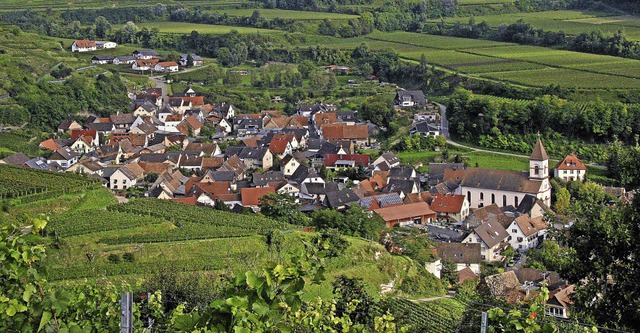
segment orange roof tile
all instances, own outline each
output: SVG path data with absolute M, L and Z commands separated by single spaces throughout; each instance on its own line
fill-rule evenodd
M 557 164 L 555 168 L 559 170 L 587 170 L 587 169 L 584 163 L 574 155 L 570 154 L 565 157 L 562 161 Z
M 264 196 L 271 193 L 275 193 L 275 188 L 271 187 L 265 187 L 261 188 L 241 188 L 242 204 L 244 206 L 259 206 L 259 199 Z
M 369 138 L 368 131 L 368 127 L 365 125 L 346 125 L 337 123 L 335 124 L 325 124 L 321 126 L 322 130 L 322 135 L 324 139 L 329 140 L 354 139 L 357 140 L 365 140 Z
M 433 197 L 433 200 L 430 206 L 432 210 L 438 213 L 460 213 L 465 199 L 464 195 L 435 194 Z
M 39 146 L 41 148 L 53 151 L 55 151 L 61 148 L 53 139 L 49 139 L 40 143 Z

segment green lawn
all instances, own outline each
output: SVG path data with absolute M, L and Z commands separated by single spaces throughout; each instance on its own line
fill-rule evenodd
M 229 9 L 219 10 L 217 9 L 212 12 L 219 14 L 225 13 L 230 16 L 251 17 L 254 11 L 258 10 L 261 18 L 271 19 L 275 18 L 290 19 L 302 21 L 311 20 L 322 20 L 326 19 L 335 20 L 347 20 L 360 17 L 358 15 L 354 15 L 335 13 L 291 10 L 273 9 Z
M 236 31 L 242 34 L 258 33 L 275 34 L 283 34 L 283 31 L 263 29 L 219 25 L 201 24 L 182 22 L 152 22 L 148 23 L 141 23 L 137 25 L 142 29 L 146 27 L 147 29 L 158 28 L 161 33 L 170 33 L 189 34 L 193 31 L 197 31 L 201 34 L 224 34 L 229 33 L 232 31 Z
M 473 152 L 453 148 L 448 150 L 450 161 L 456 155 L 460 155 L 467 164 L 471 167 L 475 167 L 477 162 L 479 168 L 500 169 L 507 170 L 526 171 L 529 167 L 529 160 L 525 158 L 504 155 L 485 152 Z M 442 152 L 426 151 L 414 151 L 410 152 L 399 152 L 397 155 L 403 163 L 412 164 L 420 162 L 426 165 L 431 162 L 443 162 L 442 157 Z
M 563 11 L 554 11 L 523 13 L 515 13 L 479 16 L 474 16 L 476 23 L 485 22 L 495 28 L 504 23 L 511 24 L 521 19 L 530 24 L 537 29 L 542 29 L 548 31 L 563 31 L 570 35 L 577 35 L 581 33 L 589 33 L 597 29 L 606 35 L 612 35 L 619 30 L 623 30 L 626 37 L 635 40 L 640 40 L 640 18 L 632 16 L 614 16 L 615 14 L 604 12 L 561 10 Z M 446 23 L 468 23 L 469 17 L 454 17 L 445 19 Z M 440 21 L 432 21 L 436 23 Z

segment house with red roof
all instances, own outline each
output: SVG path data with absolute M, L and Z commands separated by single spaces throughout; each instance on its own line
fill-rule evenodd
M 369 134 L 367 125 L 348 125 L 341 123 L 336 123 L 334 124 L 324 124 L 320 126 L 320 133 L 322 138 L 326 140 L 350 140 L 354 142 L 359 145 L 365 144 L 369 139 Z
M 95 41 L 87 40 L 75 40 L 72 44 L 71 48 L 72 52 L 83 52 L 96 51 L 97 47 L 97 45 Z
M 179 66 L 177 62 L 171 61 L 167 61 L 169 62 L 160 62 L 155 65 L 155 71 L 160 72 L 176 72 L 179 70 Z
M 61 148 L 61 147 L 55 140 L 51 139 L 47 139 L 39 144 L 39 148 L 48 150 L 53 151 L 55 151 Z
M 259 203 L 259 199 L 271 193 L 276 193 L 275 187 L 263 187 L 259 188 L 241 188 L 242 206 L 244 207 L 248 207 L 254 210 L 259 210 L 258 206 L 260 202 Z
M 431 223 L 436 217 L 436 213 L 431 209 L 427 203 L 423 202 L 419 202 L 417 203 L 409 204 L 397 206 L 398 205 L 389 206 L 374 210 L 374 212 L 381 216 L 385 220 L 387 228 L 391 228 L 396 225 L 404 226 L 414 224 L 424 224 Z
M 430 206 L 432 210 L 436 212 L 437 216 L 438 222 L 443 223 L 450 223 L 460 222 L 466 219 L 469 214 L 469 203 L 465 195 L 455 194 L 434 194 L 433 199 Z
M 369 155 L 361 154 L 326 154 L 324 157 L 324 163 L 325 167 L 329 169 L 352 168 L 362 166 L 360 167 L 366 168 L 369 164 L 370 159 Z
M 71 139 L 74 143 L 69 147 L 77 153 L 86 153 L 95 150 L 96 147 L 99 146 L 99 136 L 96 129 L 91 129 L 87 130 L 71 130 Z
M 554 176 L 561 179 L 565 181 L 584 181 L 586 174 L 587 168 L 585 164 L 573 154 L 568 154 L 563 160 L 558 163 L 554 169 Z
M 281 134 L 279 133 L 274 135 L 269 145 L 269 149 L 273 155 L 277 155 L 281 158 L 293 152 L 293 147 L 291 142 L 295 137 L 291 134 Z

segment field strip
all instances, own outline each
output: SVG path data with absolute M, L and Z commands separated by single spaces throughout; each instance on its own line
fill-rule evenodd
M 616 77 L 621 77 L 633 79 L 637 79 L 640 77 L 631 75 L 599 71 L 579 68 L 556 64 L 551 64 L 547 62 L 540 62 L 532 60 L 518 59 L 495 55 L 474 52 L 472 48 L 467 50 L 455 50 L 458 52 L 476 55 L 480 55 L 500 59 L 514 60 L 522 62 L 535 64 L 547 67 L 570 70 L 589 73 L 605 75 Z M 573 66 L 578 66 L 597 65 L 597 63 L 588 63 L 584 64 L 578 64 Z M 502 73 L 500 72 L 492 72 L 495 73 Z

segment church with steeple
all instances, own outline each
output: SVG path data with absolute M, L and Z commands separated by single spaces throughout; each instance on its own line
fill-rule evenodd
M 455 192 L 466 196 L 471 208 L 478 208 L 494 204 L 500 207 L 511 206 L 517 207 L 526 195 L 533 195 L 550 207 L 551 189 L 549 178 L 549 158 L 542 142 L 539 137 L 529 158 L 529 170 L 524 172 L 504 170 L 476 168 L 470 168 L 458 170 L 446 169 L 444 175 L 443 180 L 457 182 L 459 186 Z

